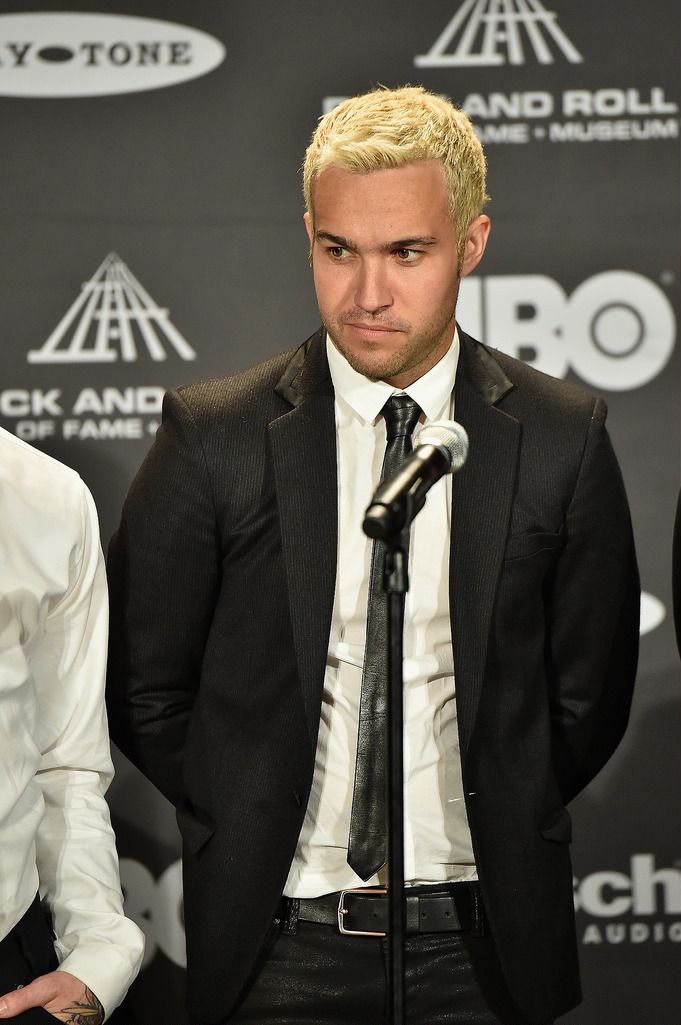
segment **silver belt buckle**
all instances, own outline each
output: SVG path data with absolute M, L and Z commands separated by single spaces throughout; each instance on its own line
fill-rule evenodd
M 379 887 L 380 888 L 351 888 L 340 891 L 337 915 L 339 932 L 344 935 L 348 935 L 372 937 L 384 937 L 388 934 L 384 932 L 375 932 L 347 929 L 344 925 L 343 917 L 350 912 L 344 906 L 344 902 L 346 894 L 380 894 L 385 895 L 388 889 Z

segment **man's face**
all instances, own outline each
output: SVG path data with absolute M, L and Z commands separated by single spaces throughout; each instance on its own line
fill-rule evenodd
M 355 370 L 371 379 L 382 379 L 397 388 L 407 387 L 438 362 L 450 346 L 455 329 L 455 310 L 460 277 L 470 272 L 479 262 L 485 247 L 490 221 L 485 215 L 476 218 L 467 234 L 463 261 L 459 267 L 456 232 L 449 212 L 442 165 L 435 159 L 368 173 L 355 173 L 334 167 L 323 170 L 313 187 L 315 230 L 312 238 L 309 214 L 304 217 L 311 242 L 315 286 L 321 317 L 334 344 Z

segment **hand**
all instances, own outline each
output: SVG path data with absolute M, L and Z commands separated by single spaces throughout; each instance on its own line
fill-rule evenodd
M 79 979 L 67 972 L 55 971 L 39 977 L 29 984 L 0 997 L 0 1019 L 12 1018 L 33 1007 L 42 1007 L 59 1021 L 76 1025 L 102 1025 L 104 1018 L 104 1011 L 101 1004 L 93 992 Z

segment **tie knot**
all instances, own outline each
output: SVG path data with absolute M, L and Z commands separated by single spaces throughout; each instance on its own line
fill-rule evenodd
M 397 394 L 390 397 L 381 411 L 386 424 L 387 439 L 388 443 L 395 438 L 401 436 L 411 435 L 418 421 L 422 411 L 415 401 L 405 394 Z

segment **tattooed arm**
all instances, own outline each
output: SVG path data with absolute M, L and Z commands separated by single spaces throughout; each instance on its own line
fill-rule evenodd
M 104 1018 L 104 1011 L 100 1002 L 93 992 L 79 979 L 67 972 L 55 971 L 39 977 L 28 985 L 0 997 L 0 1019 L 10 1019 L 31 1008 L 42 1007 L 60 1021 L 72 1025 L 102 1025 Z

